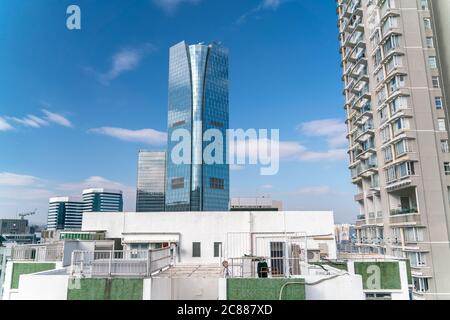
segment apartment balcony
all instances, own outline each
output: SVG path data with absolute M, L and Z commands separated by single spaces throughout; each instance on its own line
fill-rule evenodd
M 416 187 L 410 187 L 388 193 L 390 208 L 390 223 L 396 223 L 417 222 L 414 216 L 418 216 L 419 214 L 417 198 L 416 191 Z
M 363 192 L 356 194 L 354 197 L 354 199 L 356 202 L 364 200 L 364 192 Z
M 392 214 L 389 218 L 389 224 L 392 226 L 409 226 L 420 225 L 421 223 L 421 218 L 420 214 L 416 213 L 414 214 L 393 215 Z
M 366 102 L 370 101 L 371 97 L 371 94 L 369 90 L 367 89 L 364 90 L 354 95 L 349 100 L 348 105 L 352 108 L 359 109 L 361 108 L 361 104 L 360 104 L 364 100 L 366 100 Z M 365 103 L 362 104 L 363 106 Z
M 405 208 L 393 209 L 390 210 L 390 214 L 391 216 L 395 216 L 409 214 L 418 214 L 418 209 L 413 207 L 409 208 Z
M 372 125 L 369 127 L 358 130 L 355 136 L 355 141 L 361 142 L 367 140 L 370 136 L 374 136 L 375 132 L 375 131 Z
M 363 12 L 362 10 L 360 1 L 356 1 L 353 5 L 349 6 L 348 4 L 347 6 L 343 8 L 343 13 L 342 17 L 347 18 L 349 18 L 353 16 L 354 15 L 362 16 Z
M 394 8 L 382 7 L 380 13 L 380 25 L 382 25 L 385 20 L 390 16 L 400 16 L 400 9 L 398 8 Z
M 342 23 L 342 31 L 350 33 L 356 30 L 363 31 L 364 29 L 364 27 L 362 23 L 362 16 L 353 16 L 347 20 L 343 25 Z

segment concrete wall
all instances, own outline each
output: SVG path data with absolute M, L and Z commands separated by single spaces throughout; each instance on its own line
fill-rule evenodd
M 247 235 L 251 234 L 261 236 L 267 233 L 304 232 L 308 235 L 308 247 L 319 247 L 318 243 L 327 243 L 331 259 L 336 258 L 336 245 L 334 239 L 334 221 L 333 212 L 183 212 L 166 212 L 162 213 L 85 213 L 83 219 L 83 231 L 102 230 L 107 230 L 106 238 L 122 238 L 125 242 L 139 242 L 163 240 L 167 242 L 172 239 L 179 243 L 180 249 L 181 263 L 220 263 L 220 258 L 214 258 L 214 242 L 222 242 L 224 257 L 239 257 L 245 254 L 249 254 L 251 246 Z M 192 242 L 201 242 L 201 258 L 192 258 Z M 227 246 L 232 234 L 236 235 L 234 242 Z
M 306 300 L 365 300 L 365 295 L 363 291 L 362 280 L 361 276 L 357 275 L 344 275 L 320 282 L 318 282 L 328 276 L 305 276 L 306 286 Z
M 25 262 L 18 262 L 8 261 L 4 270 L 5 274 L 5 280 L 3 288 L 3 293 L 2 300 L 14 300 L 18 298 L 19 291 L 20 287 L 20 281 L 23 276 L 27 274 L 37 273 L 46 270 L 57 269 L 62 267 L 62 262 L 47 263 Z M 18 266 L 20 266 L 21 270 L 18 270 Z M 24 265 L 27 268 L 23 268 Z M 15 267 L 17 269 L 14 271 Z M 16 267 L 13 266 L 16 264 Z
M 219 278 L 152 278 L 150 279 L 146 279 L 144 283 L 144 300 L 219 300 Z
M 16 300 L 67 300 L 67 294 L 69 279 L 69 275 L 47 275 L 44 273 L 29 275 L 22 275 L 20 278 L 20 282 L 18 294 L 13 298 Z

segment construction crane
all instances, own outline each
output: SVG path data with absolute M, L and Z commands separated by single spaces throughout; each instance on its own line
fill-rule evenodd
M 19 215 L 20 218 L 21 216 L 21 220 L 24 220 L 24 217 L 29 216 L 36 214 L 37 209 L 33 210 L 35 211 L 21 213 L 17 214 Z

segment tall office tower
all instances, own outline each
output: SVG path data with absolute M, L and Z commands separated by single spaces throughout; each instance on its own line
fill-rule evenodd
M 450 290 L 450 214 L 449 205 L 450 183 L 450 162 L 448 124 L 449 90 L 449 46 L 450 36 L 448 20 L 449 15 L 449 1 L 431 0 L 337 0 L 343 73 L 345 104 L 347 116 L 350 166 L 353 182 L 359 190 L 355 198 L 361 208 L 357 223 L 357 237 L 361 250 L 409 258 L 411 263 L 415 297 L 431 299 L 448 299 Z
M 100 188 L 85 189 L 82 194 L 84 205 L 83 212 L 123 212 L 123 200 L 122 191 L 118 190 L 112 190 Z
M 184 41 L 170 48 L 168 127 L 169 136 L 166 181 L 166 211 L 227 211 L 229 203 L 229 167 L 227 163 L 227 144 L 220 141 L 223 151 L 216 150 L 219 154 L 214 154 L 215 159 L 221 159 L 212 164 L 203 160 L 203 152 L 210 142 L 203 142 L 203 136 L 208 129 L 214 129 L 220 132 L 225 139 L 229 123 L 228 68 L 228 50 L 220 44 L 214 43 L 209 45 L 199 44 L 188 46 Z M 180 142 L 176 141 L 179 135 L 184 136 L 189 133 L 187 144 L 190 149 L 177 152 Z M 188 159 L 182 163 L 174 157 L 181 156 Z
M 166 152 L 155 152 L 142 150 L 139 152 L 138 167 L 137 192 L 136 201 L 136 212 L 161 212 L 165 211 L 165 181 L 166 159 Z
M 81 198 L 77 197 L 55 197 L 49 199 L 49 205 L 47 225 L 47 229 L 54 230 L 77 230 L 81 229 L 82 223 L 82 216 L 84 205 L 84 203 Z

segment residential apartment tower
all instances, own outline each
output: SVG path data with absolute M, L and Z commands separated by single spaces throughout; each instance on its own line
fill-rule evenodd
M 361 251 L 386 254 L 409 258 L 411 263 L 415 297 L 427 299 L 450 299 L 450 210 L 449 206 L 450 184 L 449 119 L 450 36 L 448 20 L 450 13 L 450 1 L 442 0 L 337 0 L 341 48 L 345 103 L 348 131 L 350 167 L 352 174 L 352 181 L 359 189 L 355 198 L 361 209 L 356 228 L 358 241 Z

